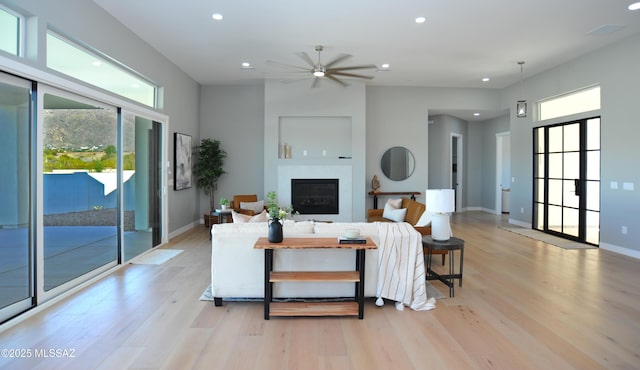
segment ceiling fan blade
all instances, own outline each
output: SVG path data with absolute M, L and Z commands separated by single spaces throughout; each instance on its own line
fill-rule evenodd
M 311 88 L 317 88 L 319 86 L 320 82 L 320 78 L 316 77 L 315 77 L 312 83 Z
M 371 76 L 364 75 L 349 73 L 333 70 L 324 75 L 326 76 L 343 76 L 347 77 L 360 78 L 372 80 L 375 77 Z
M 331 68 L 331 70 L 336 71 L 352 70 L 363 69 L 378 69 L 378 67 L 377 66 L 373 64 L 370 64 L 368 65 L 351 66 L 345 67 L 341 67 Z
M 313 68 L 315 67 L 315 63 L 311 58 L 306 52 L 301 52 L 296 54 L 306 62 L 309 66 Z
M 325 77 L 339 84 L 344 87 L 348 86 L 350 85 L 346 83 L 333 76 L 329 74 L 325 74 Z
M 284 67 L 298 70 L 300 71 L 309 72 L 311 69 L 307 67 L 304 67 L 293 65 L 282 63 L 270 60 L 267 60 L 266 63 L 272 65 L 274 65 L 280 67 Z
M 348 54 L 340 54 L 339 56 L 330 62 L 325 65 L 325 68 L 329 68 L 334 65 L 342 62 L 347 59 L 351 58 L 352 56 Z

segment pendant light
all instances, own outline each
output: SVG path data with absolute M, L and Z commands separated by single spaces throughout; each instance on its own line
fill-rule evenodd
M 524 100 L 518 100 L 517 103 L 516 107 L 517 117 L 519 118 L 523 118 L 527 116 L 527 104 L 526 100 L 522 99 Z M 519 60 L 518 65 L 520 65 L 520 85 L 522 97 L 524 95 L 523 78 L 523 70 L 525 62 L 524 61 L 520 61 Z

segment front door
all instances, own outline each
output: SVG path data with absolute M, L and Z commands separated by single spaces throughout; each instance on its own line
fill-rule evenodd
M 534 128 L 534 155 L 533 228 L 568 239 L 598 245 L 599 241 L 600 183 L 600 117 L 586 119 L 554 125 Z

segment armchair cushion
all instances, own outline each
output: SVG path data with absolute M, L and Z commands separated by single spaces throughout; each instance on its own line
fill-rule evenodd
M 240 209 L 247 210 L 252 210 L 255 214 L 262 212 L 264 209 L 264 202 L 262 199 L 261 201 L 251 202 L 240 202 Z
M 405 221 L 407 210 L 406 208 L 398 208 L 400 209 L 394 208 L 390 203 L 386 203 L 384 208 L 382 217 L 389 220 L 396 222 L 401 222 Z
M 408 198 L 402 198 L 401 208 L 406 208 L 406 212 L 404 221 L 414 225 L 417 231 L 424 235 L 431 235 L 431 228 L 430 224 L 424 225 L 420 222 L 421 218 L 425 212 L 426 206 L 423 204 Z M 391 222 L 394 221 L 384 217 L 384 209 L 369 209 L 367 212 L 367 222 Z M 415 226 L 417 225 L 421 225 L 423 226 Z

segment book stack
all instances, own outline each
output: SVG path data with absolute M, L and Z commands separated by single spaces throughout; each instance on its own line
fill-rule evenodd
M 352 238 L 340 237 L 338 238 L 339 244 L 366 244 L 366 239 L 364 238 Z

